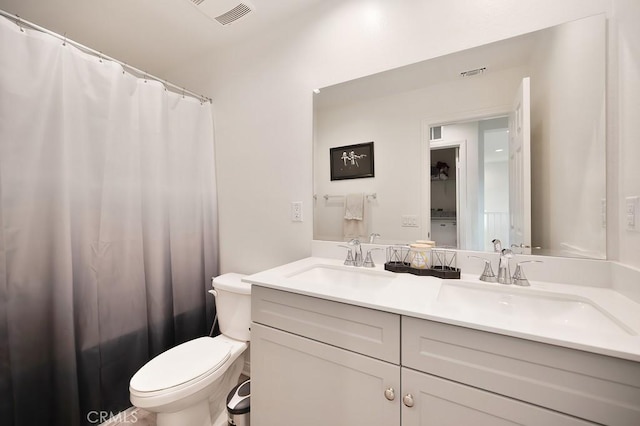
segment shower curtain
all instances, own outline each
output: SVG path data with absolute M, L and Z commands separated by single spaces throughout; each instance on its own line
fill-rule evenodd
M 0 226 L 0 424 L 27 426 L 96 424 L 108 413 L 115 413 L 130 406 L 128 388 L 129 379 L 148 359 L 176 344 L 206 334 L 213 320 L 213 302 L 207 292 L 211 277 L 217 273 L 217 217 L 212 118 L 209 103 L 166 91 L 159 82 L 133 77 L 119 65 L 88 54 L 56 38 L 0 17 Z

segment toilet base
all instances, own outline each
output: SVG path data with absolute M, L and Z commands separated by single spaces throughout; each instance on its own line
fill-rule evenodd
M 156 426 L 183 426 L 187 425 L 192 426 L 212 426 L 208 400 L 204 400 L 178 412 L 170 413 L 157 413 L 156 422 Z
M 228 415 L 225 409 L 217 418 L 213 421 L 212 426 L 228 426 Z

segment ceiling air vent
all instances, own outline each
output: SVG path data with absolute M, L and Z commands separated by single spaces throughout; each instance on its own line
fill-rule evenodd
M 459 74 L 463 77 L 469 77 L 481 75 L 486 71 L 486 67 L 481 67 L 483 68 L 480 68 L 464 71 Z
M 248 6 L 242 3 L 237 6 L 231 10 L 221 15 L 214 18 L 223 25 L 227 25 L 241 18 L 253 10 Z
M 256 8 L 248 1 L 243 0 L 240 2 L 237 0 L 189 0 L 199 10 L 210 18 L 215 20 L 222 25 L 226 26 L 236 21 L 245 16 Z

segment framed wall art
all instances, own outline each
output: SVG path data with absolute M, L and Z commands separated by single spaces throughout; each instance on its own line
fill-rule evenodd
M 332 181 L 337 180 L 374 177 L 374 141 L 366 143 L 330 148 L 330 175 Z

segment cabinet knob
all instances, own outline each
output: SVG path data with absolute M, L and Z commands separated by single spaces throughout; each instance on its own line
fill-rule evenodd
M 412 395 L 410 394 L 408 394 L 403 397 L 403 402 L 405 406 L 409 407 L 413 407 L 414 405 L 414 400 Z
M 390 401 L 393 401 L 395 398 L 395 393 L 394 389 L 390 387 L 391 388 L 386 389 L 384 393 L 385 397 Z

